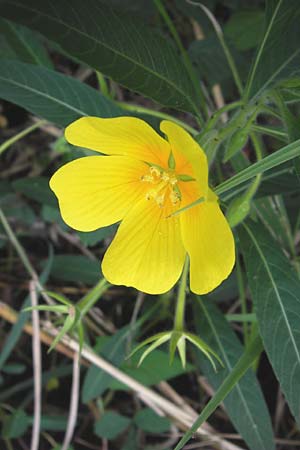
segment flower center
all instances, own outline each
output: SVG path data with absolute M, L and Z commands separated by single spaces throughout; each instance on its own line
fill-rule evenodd
M 159 207 L 163 207 L 168 198 L 174 206 L 179 203 L 181 199 L 181 194 L 180 190 L 178 186 L 178 180 L 174 170 L 165 170 L 159 167 L 151 165 L 148 172 L 141 177 L 141 181 L 149 184 L 149 189 L 146 194 L 147 200 L 154 199 Z

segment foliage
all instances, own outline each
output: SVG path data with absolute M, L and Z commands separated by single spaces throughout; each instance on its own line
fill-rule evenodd
M 234 1 L 223 0 L 195 1 L 73 0 L 69 2 L 0 0 L 0 156 L 1 160 L 0 213 L 1 284 L 4 302 L 0 302 L 1 329 L 0 380 L 0 443 L 9 449 L 29 446 L 32 427 L 37 419 L 34 403 L 37 374 L 32 375 L 29 334 L 35 333 L 34 316 L 38 311 L 41 329 L 38 338 L 53 351 L 44 357 L 40 375 L 43 395 L 39 449 L 63 449 L 63 435 L 69 425 L 69 388 L 76 378 L 76 369 L 70 365 L 73 352 L 81 351 L 79 409 L 74 436 L 65 445 L 73 450 L 108 442 L 112 449 L 130 450 L 155 448 L 166 437 L 165 448 L 180 450 L 193 435 L 202 438 L 196 429 L 208 420 L 213 429 L 208 436 L 237 432 L 242 438 L 234 443 L 255 450 L 274 450 L 276 437 L 289 438 L 287 447 L 291 449 L 300 425 L 300 352 L 299 327 L 300 305 L 299 212 L 300 192 L 300 9 L 298 0 Z M 206 152 L 210 167 L 209 181 L 234 232 L 236 247 L 236 270 L 217 290 L 200 298 L 189 294 L 184 276 L 176 288 L 167 293 L 151 297 L 123 287 L 110 286 L 102 277 L 99 262 L 117 225 L 86 233 L 73 230 L 62 221 L 56 199 L 49 187 L 49 178 L 61 164 L 92 153 L 88 149 L 71 146 L 63 137 L 63 129 L 78 118 L 88 116 L 107 118 L 126 116 L 140 117 L 158 130 L 160 120 L 169 119 L 185 128 Z M 194 208 L 203 202 L 203 197 L 175 213 Z M 228 449 L 230 438 L 214 441 Z M 31 304 L 36 293 L 40 305 Z M 179 440 L 178 430 L 187 431 Z M 169 167 L 175 164 L 171 153 Z M 191 406 L 198 410 L 198 419 Z

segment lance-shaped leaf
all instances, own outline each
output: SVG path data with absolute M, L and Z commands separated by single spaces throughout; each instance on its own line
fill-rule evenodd
M 39 39 L 36 33 L 27 28 L 9 21 L 0 18 L 0 33 L 10 47 L 12 52 L 16 57 L 12 59 L 19 59 L 24 62 L 42 65 L 49 68 L 53 68 L 52 62 L 48 56 L 45 48 Z M 3 57 L 2 48 L 0 48 L 0 56 Z
M 70 77 L 58 73 L 52 70 L 46 68 L 11 60 L 2 60 L 0 64 L 0 98 L 14 103 L 41 117 L 57 124 L 61 126 L 65 126 L 80 117 L 88 115 L 106 117 L 113 117 L 122 115 L 122 110 L 94 89 Z
M 186 70 L 173 45 L 163 36 L 155 30 L 142 23 L 112 9 L 107 4 L 97 0 L 74 0 L 70 2 L 53 2 L 49 0 L 28 0 L 24 2 L 20 0 L 0 0 L 0 13 L 6 18 L 28 26 L 38 31 L 51 40 L 59 44 L 61 48 L 72 56 L 115 80 L 126 87 L 149 97 L 166 106 L 194 112 L 195 108 L 194 102 L 196 97 Z
M 274 449 L 273 435 L 270 417 L 259 385 L 256 379 L 254 372 L 250 369 L 239 382 L 238 382 L 224 401 L 225 408 L 233 424 L 250 448 L 252 450 L 270 450 Z M 200 353 L 195 353 L 195 360 L 199 365 L 207 379 L 214 389 L 218 389 L 227 376 L 231 373 L 235 365 L 239 358 L 243 353 L 243 347 L 225 317 L 212 302 L 211 299 L 201 299 L 197 296 L 197 301 L 194 305 L 196 330 L 204 336 L 209 345 L 220 355 L 224 367 L 215 372 L 212 368 L 207 359 L 202 357 Z
M 279 245 L 270 235 L 262 225 L 247 221 L 241 228 L 239 235 L 245 261 L 248 280 L 257 317 L 259 328 L 267 354 L 292 412 L 297 422 L 300 423 L 300 321 L 300 283 L 288 259 L 282 251 Z
M 265 28 L 263 37 L 252 66 L 249 76 L 245 92 L 247 98 L 258 96 L 277 82 L 289 78 L 293 77 L 300 72 L 300 26 L 299 28 L 300 15 L 299 0 L 267 0 Z

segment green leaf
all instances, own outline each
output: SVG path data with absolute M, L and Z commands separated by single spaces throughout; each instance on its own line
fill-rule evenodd
M 238 382 L 224 401 L 225 408 L 233 424 L 251 450 L 270 450 L 274 449 L 274 442 L 271 421 L 265 401 L 259 385 L 253 371 L 249 369 L 242 379 Z M 194 353 L 195 360 L 199 365 L 205 376 L 214 389 L 217 390 L 224 380 L 231 372 L 236 363 L 243 353 L 243 346 L 223 315 L 208 297 L 201 299 L 197 296 L 198 301 L 194 303 L 194 313 L 196 329 L 203 336 L 207 342 L 221 357 L 224 367 L 216 372 L 212 368 L 209 362 L 197 352 Z
M 81 395 L 82 395 L 82 402 L 87 403 L 91 400 L 102 395 L 105 390 L 109 387 L 112 381 L 112 377 L 104 371 L 95 366 L 92 365 L 88 370 L 84 379 Z M 117 367 L 119 367 L 124 360 L 126 355 L 126 347 L 127 339 L 132 330 L 127 326 L 126 326 L 110 337 L 100 350 L 101 355 Z
M 4 421 L 2 431 L 2 437 L 5 439 L 12 439 L 17 438 L 23 436 L 26 432 L 30 425 L 30 421 L 27 415 L 24 410 L 20 409 L 15 410 L 13 414 L 7 417 Z
M 112 411 L 107 411 L 102 415 L 101 419 L 94 424 L 94 431 L 97 436 L 110 440 L 114 439 L 121 433 L 130 425 L 131 421 L 130 419 Z
M 56 206 L 57 202 L 56 198 L 54 194 L 51 190 L 49 186 L 49 180 L 47 177 L 40 176 L 36 177 L 28 178 L 30 177 L 21 178 L 13 182 L 13 187 L 15 191 L 23 194 L 27 197 L 45 205 L 46 204 L 50 206 Z
M 107 3 L 103 3 L 98 0 L 74 0 L 71 8 L 62 2 L 57 2 L 54 6 L 51 0 L 29 0 L 25 2 L 18 0 L 1 0 L 0 5 L 1 11 L 5 18 L 30 26 L 58 44 L 72 56 L 128 88 L 147 96 L 166 106 L 194 112 L 195 108 L 194 101 L 195 95 L 188 75 L 183 64 L 174 47 L 168 40 L 154 29 L 149 28 L 139 20 L 133 20 L 132 16 L 123 14 L 110 8 Z
M 256 47 L 259 43 L 262 35 L 264 23 L 264 16 L 263 12 L 259 9 L 256 10 L 242 11 L 233 14 L 226 23 L 224 29 L 225 38 L 232 42 L 237 49 L 243 51 L 251 49 Z
M 90 115 L 90 116 L 113 117 L 123 115 L 122 110 L 96 90 L 74 79 L 43 67 L 22 63 L 17 61 L 1 60 L 0 69 L 0 98 L 14 103 L 26 109 L 32 113 L 50 121 L 63 127 L 80 117 Z
M 151 433 L 157 434 L 162 433 L 169 431 L 171 423 L 169 419 L 165 417 L 157 415 L 152 409 L 148 408 L 143 408 L 136 413 L 134 417 L 134 423 L 142 430 L 146 432 Z
M 245 93 L 245 98 L 257 97 L 267 89 L 271 88 L 276 82 L 293 77 L 299 73 L 300 55 L 300 30 L 299 23 L 300 17 L 299 0 L 267 0 L 265 31 L 251 70 L 249 75 Z
M 51 276 L 57 279 L 70 282 L 79 282 L 84 283 L 90 285 L 95 285 L 99 280 L 102 276 L 100 266 L 100 262 L 89 259 L 87 256 L 81 255 L 62 254 L 60 255 L 55 255 L 53 259 L 53 264 L 51 270 Z
M 66 430 L 67 422 L 67 418 L 63 416 L 55 415 L 42 415 L 41 420 L 41 430 L 56 431 L 64 431 Z
M 22 364 L 14 363 L 10 364 L 7 364 L 2 367 L 3 372 L 7 374 L 10 374 L 15 375 L 24 373 L 26 370 L 26 365 Z
M 231 189 L 236 187 L 248 180 L 261 173 L 263 173 L 292 159 L 300 155 L 300 140 L 298 140 L 284 147 L 270 155 L 244 169 L 229 179 L 217 186 L 215 190 L 216 194 L 219 195 L 224 199 L 224 194 Z
M 261 225 L 249 222 L 241 227 L 239 234 L 240 241 L 245 261 L 248 279 L 260 331 L 266 351 L 284 394 L 296 421 L 300 423 L 299 413 L 300 409 L 300 335 L 299 330 L 300 282 L 293 270 L 289 261 L 281 249 L 279 245 Z
M 4 19 L 0 19 L 0 32 L 7 42 L 18 59 L 24 62 L 33 64 L 42 65 L 52 70 L 53 65 L 47 54 L 45 48 L 40 41 L 36 33 L 27 28 Z M 1 48 L 0 50 L 0 57 L 2 55 Z
M 122 371 L 146 386 L 154 385 L 162 381 L 167 380 L 191 371 L 194 367 L 190 364 L 186 364 L 186 368 L 183 368 L 180 360 L 176 355 L 171 366 L 169 362 L 169 353 L 159 350 L 154 350 L 145 360 L 141 366 L 137 367 L 141 355 L 138 351 L 129 361 L 124 362 L 121 367 Z M 111 383 L 110 387 L 115 390 L 128 390 L 127 386 L 114 379 Z
M 260 338 L 256 337 L 249 345 L 232 370 L 224 380 L 214 395 L 204 408 L 201 413 L 192 426 L 184 435 L 177 445 L 174 450 L 181 450 L 197 430 L 212 414 L 232 390 L 260 354 L 263 349 Z

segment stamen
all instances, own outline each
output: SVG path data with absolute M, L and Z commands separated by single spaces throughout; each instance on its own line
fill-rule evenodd
M 180 203 L 182 196 L 178 183 L 178 181 L 194 181 L 194 178 L 186 174 L 181 174 L 177 175 L 174 170 L 173 167 L 175 168 L 175 163 L 171 152 L 169 159 L 169 171 L 167 168 L 166 170 L 156 165 L 148 164 L 149 168 L 149 172 L 141 177 L 141 181 L 146 182 L 152 185 L 146 194 L 146 199 L 149 200 L 153 199 L 157 204 L 161 209 L 168 199 L 173 205 Z

